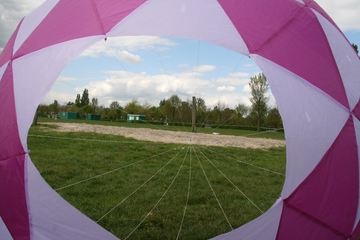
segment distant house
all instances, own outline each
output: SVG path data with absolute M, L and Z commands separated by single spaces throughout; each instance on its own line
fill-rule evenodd
M 60 112 L 60 118 L 63 119 L 77 119 L 77 113 L 75 112 Z
M 50 114 L 48 114 L 48 118 L 52 118 L 56 119 L 59 118 L 59 113 L 55 112 L 50 112 Z
M 127 114 L 127 122 L 137 121 L 142 120 L 146 120 L 146 119 L 145 115 L 133 114 Z
M 87 116 L 87 120 L 100 120 L 101 119 L 101 115 L 92 114 L 88 114 Z

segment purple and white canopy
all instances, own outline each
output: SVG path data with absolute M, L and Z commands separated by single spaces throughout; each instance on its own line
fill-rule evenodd
M 94 43 L 108 37 L 117 36 L 157 35 L 196 39 L 213 43 L 251 57 L 257 63 L 268 79 L 284 123 L 287 146 L 286 180 L 280 198 L 265 214 L 245 225 L 226 234 L 215 237 L 222 239 L 356 239 L 360 231 L 359 191 L 360 87 L 360 61 L 355 51 L 329 16 L 313 0 L 91 0 L 47 0 L 44 4 L 23 19 L 0 55 L 0 111 L 2 115 L 0 126 L 0 239 L 117 239 L 113 235 L 82 214 L 59 196 L 42 178 L 29 157 L 27 145 L 27 135 L 36 108 L 56 80 L 65 65 Z

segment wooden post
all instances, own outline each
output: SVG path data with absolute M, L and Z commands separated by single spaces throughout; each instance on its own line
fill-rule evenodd
M 196 100 L 195 96 L 193 96 L 192 101 L 192 132 L 196 132 Z
M 33 120 L 32 125 L 37 125 L 38 119 L 38 107 L 35 112 Z

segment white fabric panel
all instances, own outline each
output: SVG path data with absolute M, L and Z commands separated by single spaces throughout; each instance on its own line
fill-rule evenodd
M 353 119 L 355 128 L 355 132 L 357 141 L 357 146 L 359 152 L 360 146 L 360 123 L 358 119 L 354 116 L 353 115 Z M 358 202 L 359 200 L 357 214 L 356 219 L 354 224 L 354 228 L 355 228 L 360 219 L 360 190 L 359 193 L 359 197 Z M 359 160 L 359 164 L 360 162 L 360 155 L 358 155 Z M 359 187 L 360 185 L 360 175 L 359 177 Z M 359 174 L 360 172 L 360 164 L 359 165 Z
M 21 142 L 23 143 L 24 149 L 27 149 L 26 140 L 28 130 L 32 122 L 31 116 L 35 113 L 37 106 L 50 90 L 52 86 L 63 69 L 65 65 L 94 43 L 105 37 L 103 36 L 95 36 L 86 38 L 78 39 L 51 46 L 26 55 L 13 61 L 14 86 L 16 107 Z
M 360 86 L 359 82 L 360 70 L 360 60 L 354 49 L 350 44 L 343 34 L 339 32 L 339 30 L 318 12 L 314 11 L 319 21 L 322 26 L 330 45 L 342 78 L 345 88 L 350 106 L 350 109 L 353 109 L 356 104 L 358 103 L 359 99 Z
M 7 62 L 2 66 L 0 68 L 0 80 L 1 82 L 4 73 L 7 67 L 9 62 Z
M 220 235 L 212 239 L 217 240 L 253 240 L 268 239 L 266 240 L 276 239 L 277 232 L 279 223 L 281 218 L 281 215 L 283 207 L 283 200 L 278 200 L 270 209 L 259 217 L 252 221 L 228 233 Z
M 301 0 L 295 0 L 298 2 L 305 5 L 305 3 Z
M 19 29 L 14 45 L 13 54 L 18 50 L 23 43 L 33 31 L 45 17 L 59 1 L 60 0 L 46 0 L 41 6 L 36 9 L 23 19 L 23 21 Z
M 2 219 L 0 215 L 0 239 L 3 240 L 13 240 L 13 239 L 7 228 Z
M 135 35 L 168 36 L 183 38 L 188 38 L 200 40 L 208 42 L 248 55 L 249 51 L 246 46 L 243 40 L 230 20 L 224 11 L 216 0 L 174 0 L 170 1 L 156 0 L 148 0 L 113 28 L 108 34 L 108 36 L 131 36 Z
M 287 198 L 299 184 L 303 181 L 319 162 L 332 144 L 350 116 L 348 110 L 330 97 L 325 93 L 298 76 L 276 64 L 258 55 L 251 55 L 251 56 L 267 77 L 273 94 L 277 102 L 279 111 L 282 117 L 285 131 L 287 152 L 286 178 L 282 194 L 282 198 Z
M 104 239 L 108 240 L 119 239 L 80 212 L 62 198 L 46 183 L 39 173 L 28 155 L 26 155 L 26 187 L 27 191 L 28 207 L 30 218 L 30 230 L 31 238 L 35 240 L 62 240 L 66 239 L 87 240 L 96 239 L 100 240 Z

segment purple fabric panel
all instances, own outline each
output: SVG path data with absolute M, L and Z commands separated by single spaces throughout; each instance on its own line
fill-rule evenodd
M 110 31 L 118 22 L 128 15 L 146 1 L 147 0 L 109 0 L 105 1 L 99 0 L 95 0 L 95 3 L 97 7 L 104 29 L 106 33 Z
M 303 0 L 307 6 L 317 11 L 318 12 L 330 22 L 339 29 L 336 24 L 326 12 L 313 0 Z
M 237 7 L 231 6 L 235 0 L 229 1 L 219 0 L 222 6 L 232 21 L 247 45 L 251 53 L 257 54 L 264 57 L 285 68 L 309 82 L 328 94 L 346 107 L 349 106 L 340 74 L 326 37 L 317 18 L 310 8 L 298 2 L 294 1 L 281 0 L 277 1 L 262 1 L 258 0 L 250 1 L 241 0 Z
M 360 122 L 360 98 L 357 104 L 352 111 L 352 113 Z
M 10 38 L 0 55 L 0 66 L 2 66 L 7 62 L 12 59 L 13 49 L 15 40 L 20 26 L 22 21 L 18 24 L 17 28 Z
M 7 115 L 1 119 L 0 126 L 0 162 L 7 159 L 24 153 L 24 152 L 19 136 L 15 106 L 14 92 L 13 83 L 12 62 L 10 62 L 0 82 L 0 112 Z
M 0 162 L 0 214 L 3 221 L 14 239 L 18 239 L 25 240 L 30 239 L 30 228 L 27 205 L 25 188 L 24 179 L 24 163 L 25 155 L 20 155 Z
M 130 1 L 122 7 L 121 11 L 119 11 L 119 6 L 125 0 L 119 1 L 101 1 L 99 12 L 96 8 L 93 1 L 83 0 L 62 0 L 56 5 L 27 39 L 15 54 L 15 59 L 29 53 L 46 47 L 73 39 L 97 35 L 104 35 L 106 30 L 107 29 L 111 29 L 115 24 L 126 16 L 143 2 L 139 0 L 134 1 Z M 103 23 L 99 21 L 99 15 L 106 21 Z
M 284 206 L 277 235 L 276 240 L 311 240 L 316 239 L 320 240 L 324 239 L 339 240 L 347 240 L 347 238 L 343 235 L 335 232 L 330 228 L 327 227 L 317 220 L 306 214 L 300 211 L 295 208 L 293 208 L 284 201 Z
M 355 240 L 356 238 L 357 240 L 360 234 L 360 222 L 358 222 L 355 228 L 355 229 L 351 235 L 351 238 L 349 239 L 353 239 Z
M 104 34 L 101 25 L 96 17 L 92 1 L 80 0 L 73 1 L 71 0 L 62 0 L 55 6 L 39 25 L 32 33 L 15 54 L 15 58 L 22 56 L 29 53 L 43 48 L 49 46 L 76 38 L 86 37 L 87 36 Z
M 299 234 L 307 234 L 317 228 L 315 225 L 323 225 L 335 232 L 341 233 L 345 236 L 349 236 L 352 233 L 356 216 L 358 206 L 359 186 L 359 180 L 358 152 L 353 119 L 350 115 L 349 119 L 333 144 L 313 171 L 285 201 L 291 208 L 298 209 L 299 213 L 284 214 L 282 218 L 279 236 L 284 237 L 279 239 L 292 239 L 292 234 L 290 229 L 299 229 Z M 303 215 L 307 215 L 314 219 L 313 224 L 293 224 Z M 304 236 L 301 239 L 309 239 Z M 329 238 L 320 238 L 323 239 L 331 239 Z M 314 223 L 319 222 L 319 224 Z
M 220 4 L 229 17 L 249 48 L 250 53 L 255 53 L 257 49 L 261 48 L 264 43 L 265 43 L 287 23 L 298 10 L 301 6 L 301 4 L 294 1 L 280 0 L 274 1 L 252 0 L 251 1 L 245 0 L 218 0 Z

